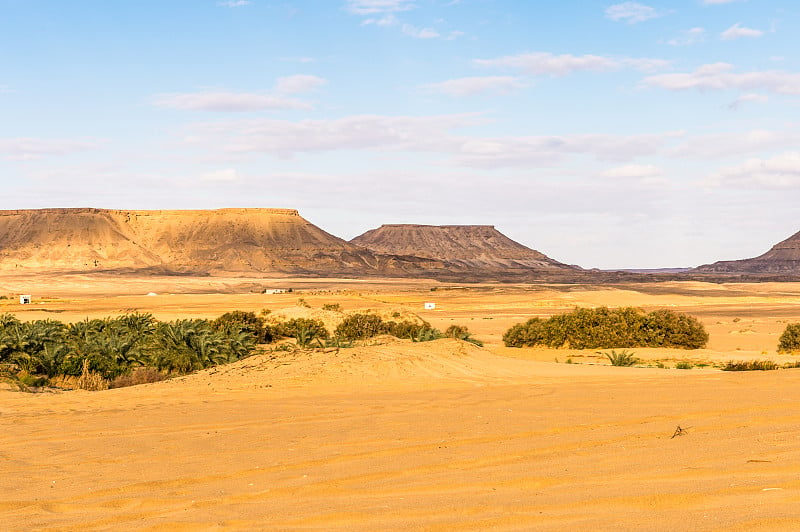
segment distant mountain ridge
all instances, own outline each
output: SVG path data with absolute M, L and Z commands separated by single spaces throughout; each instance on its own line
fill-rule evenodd
M 553 259 L 538 251 L 529 248 L 507 237 L 491 225 L 447 225 L 385 224 L 378 228 L 366 232 L 350 240 L 352 244 L 358 245 L 377 253 L 387 253 L 441 260 L 468 270 L 500 274 L 524 274 L 534 272 L 555 272 L 582 271 L 577 267 L 564 264 Z
M 693 270 L 693 272 L 704 273 L 760 273 L 779 274 L 783 273 L 800 274 L 800 231 L 790 237 L 776 244 L 768 251 L 760 256 L 748 259 L 727 261 L 719 261 L 712 264 L 703 265 Z
M 153 269 L 174 272 L 264 272 L 299 275 L 359 276 L 363 275 L 418 276 L 426 272 L 447 269 L 441 261 L 413 257 L 379 256 L 326 232 L 302 218 L 296 210 L 286 209 L 150 210 L 113 210 L 86 208 L 0 211 L 0 266 L 4 269 L 82 271 L 104 269 Z

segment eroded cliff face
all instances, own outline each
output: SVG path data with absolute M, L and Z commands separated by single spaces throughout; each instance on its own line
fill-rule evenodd
M 703 273 L 777 273 L 800 274 L 800 231 L 787 239 L 777 244 L 764 254 L 750 259 L 727 261 L 721 261 L 699 267 L 692 271 Z
M 493 226 L 483 225 L 446 225 L 442 226 L 399 224 L 391 224 L 369 231 L 349 241 L 377 253 L 393 253 L 442 260 L 464 268 L 492 273 L 536 271 L 574 271 L 580 268 L 563 264 L 506 237 Z
M 351 244 L 326 232 L 302 218 L 296 210 L 284 209 L 156 210 L 109 210 L 88 209 L 48 209 L 0 211 L 0 268 L 9 269 L 84 271 L 103 269 L 159 269 L 178 272 L 261 272 L 308 275 L 419 275 L 430 269 L 435 271 L 446 266 L 439 261 L 409 257 L 379 256 L 368 250 Z

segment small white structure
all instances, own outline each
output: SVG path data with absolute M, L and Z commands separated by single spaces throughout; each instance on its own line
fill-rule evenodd
M 149 292 L 147 295 L 147 296 L 152 297 L 154 297 L 158 295 L 157 293 L 153 292 Z
M 424 309 L 427 310 L 435 310 L 436 306 L 436 304 L 432 302 L 425 302 L 424 305 Z
M 20 295 L 19 302 L 24 305 L 27 304 L 31 304 L 31 295 Z
M 287 290 L 285 289 L 264 289 L 263 294 L 282 294 L 287 292 Z

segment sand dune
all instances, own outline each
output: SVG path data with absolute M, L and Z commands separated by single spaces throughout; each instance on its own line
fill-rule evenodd
M 792 530 L 800 518 L 797 439 L 800 435 L 800 399 L 793 370 L 748 375 L 547 364 L 500 358 L 468 344 L 449 340 L 423 344 L 397 341 L 357 349 L 280 358 L 265 355 L 173 381 L 111 391 L 28 395 L 0 392 L 0 444 L 2 460 L 0 517 L 7 529 L 290 530 L 595 530 L 615 528 L 645 530 Z M 679 424 L 687 433 L 671 439 Z
M 698 316 L 712 333 L 707 351 L 635 350 L 644 360 L 774 358 L 777 336 L 788 321 L 800 321 L 800 285 L 677 283 L 615 287 L 470 285 L 430 291 L 430 282 L 290 281 L 306 292 L 271 296 L 250 292 L 234 278 L 139 278 L 120 283 L 118 277 L 4 275 L 0 280 L 5 290 L 29 282 L 58 295 L 22 308 L 12 300 L 0 300 L 0 308 L 26 319 L 55 317 L 72 321 L 130 310 L 150 311 L 163 318 L 216 316 L 227 310 L 271 308 L 288 316 L 318 313 L 324 303 L 339 302 L 345 310 L 415 311 L 438 327 L 461 322 L 488 345 L 482 348 L 451 339 L 422 343 L 386 338 L 352 349 L 268 353 L 170 381 L 108 391 L 24 394 L 0 390 L 0 528 L 10 530 L 628 530 L 795 530 L 800 517 L 800 413 L 799 370 L 735 373 L 704 369 L 613 368 L 592 353 L 500 347 L 500 336 L 508 326 L 532 316 L 565 312 L 577 305 L 634 305 L 646 308 L 672 308 Z M 143 294 L 154 286 L 170 295 L 149 298 Z M 438 305 L 435 311 L 422 311 L 422 303 L 432 298 Z M 572 355 L 579 364 L 553 363 Z M 302 296 L 312 309 L 293 304 Z M 672 438 L 679 425 L 686 433 Z

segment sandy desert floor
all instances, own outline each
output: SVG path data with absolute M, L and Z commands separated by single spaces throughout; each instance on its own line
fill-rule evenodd
M 487 344 L 483 349 L 453 339 L 422 343 L 381 338 L 374 345 L 328 352 L 270 353 L 166 382 L 100 392 L 0 393 L 0 528 L 11 530 L 141 529 L 152 530 L 627 530 L 797 530 L 800 508 L 800 370 L 730 373 L 709 369 L 613 368 L 593 352 L 502 348 L 501 335 L 511 325 L 530 317 L 597 305 L 671 308 L 698 316 L 712 335 L 708 350 L 635 350 L 647 362 L 747 360 L 759 358 L 794 360 L 775 352 L 778 337 L 787 322 L 800 321 L 800 284 L 719 285 L 693 282 L 621 286 L 451 286 L 428 282 L 207 278 L 138 278 L 0 275 L 0 294 L 32 293 L 35 303 L 22 307 L 13 299 L 0 300 L 0 312 L 13 311 L 22 319 L 52 318 L 69 321 L 135 310 L 151 312 L 159 318 L 214 317 L 228 310 L 297 309 L 301 296 L 314 311 L 326 303 L 340 303 L 344 309 L 412 310 L 439 327 L 461 323 Z M 295 293 L 274 295 L 256 293 L 264 287 L 293 287 Z M 422 311 L 424 301 L 436 301 L 437 311 Z

